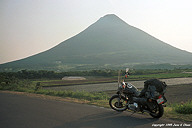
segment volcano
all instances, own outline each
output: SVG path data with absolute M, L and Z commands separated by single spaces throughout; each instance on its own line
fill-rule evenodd
M 30 69 L 37 70 L 41 69 L 52 70 L 68 70 L 83 66 L 87 67 L 91 67 L 94 65 L 107 66 L 130 64 L 158 64 L 162 63 L 179 64 L 192 64 L 192 53 L 178 49 L 158 39 L 139 29 L 128 24 L 121 19 L 117 16 L 113 14 L 108 14 L 98 20 L 83 31 L 73 37 L 62 42 L 56 46 L 44 52 L 19 60 L 3 64 L 0 65 L 1 71 L 5 69 L 17 70 L 24 69 Z

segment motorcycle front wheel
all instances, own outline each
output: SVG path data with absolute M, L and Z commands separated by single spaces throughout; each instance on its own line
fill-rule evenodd
M 109 101 L 109 104 L 111 108 L 119 112 L 125 111 L 127 108 L 127 102 L 125 97 L 123 96 L 115 95 L 111 97 Z
M 164 109 L 162 104 L 159 104 L 156 102 L 154 103 L 155 107 L 150 114 L 153 118 L 159 118 L 163 116 L 164 110 Z

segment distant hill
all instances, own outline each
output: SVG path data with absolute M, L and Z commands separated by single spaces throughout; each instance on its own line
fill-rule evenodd
M 75 36 L 46 51 L 27 58 L 15 61 L 0 65 L 0 69 L 1 71 L 6 69 L 9 70 L 32 69 L 37 70 L 41 69 L 52 70 L 71 70 L 79 68 L 93 68 L 94 66 L 101 67 L 111 67 L 124 65 L 145 64 L 159 64 L 163 63 L 178 64 L 192 64 L 192 53 L 185 51 L 181 50 L 163 42 L 154 37 L 139 29 L 129 25 L 114 14 L 109 14 L 101 18 L 93 24 L 86 29 Z

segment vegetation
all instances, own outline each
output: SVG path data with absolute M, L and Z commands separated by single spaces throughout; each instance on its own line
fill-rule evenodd
M 37 91 L 34 93 L 41 94 L 49 95 L 53 96 L 66 97 L 68 97 L 80 99 L 91 101 L 96 100 L 107 100 L 109 98 L 107 94 L 103 93 L 95 93 L 97 92 L 93 93 L 85 92 L 86 91 L 78 92 L 77 90 L 77 92 L 65 90 L 63 91 L 47 90 L 41 89 Z
M 177 103 L 169 104 L 166 108 L 165 106 L 164 110 L 165 108 L 164 117 L 169 118 L 186 121 L 190 121 L 191 123 L 192 119 L 192 98 L 191 101 L 189 101 L 185 103 Z
M 66 85 L 85 84 L 103 83 L 110 82 L 117 82 L 117 75 L 118 70 L 114 70 L 107 69 L 103 70 L 99 70 L 81 71 L 59 72 L 50 71 L 42 70 L 37 71 L 29 70 L 23 70 L 16 72 L 0 72 L 0 81 L 7 83 L 9 83 L 13 78 L 23 80 L 31 80 L 35 84 L 36 82 L 40 82 L 42 87 L 43 86 L 51 86 Z M 189 77 L 192 77 L 192 69 L 181 69 L 167 70 L 163 69 L 149 70 L 140 70 L 132 69 L 129 71 L 131 75 L 127 78 L 131 81 L 132 80 L 144 80 L 153 78 L 157 78 L 161 79 L 170 78 Z M 87 78 L 86 80 L 76 81 L 66 81 L 60 80 L 65 76 L 82 76 Z M 124 75 L 124 71 L 122 71 L 122 78 Z
M 90 101 L 97 100 L 107 100 L 109 98 L 107 94 L 100 92 L 102 93 L 96 93 L 98 92 L 93 93 L 85 92 L 76 92 L 65 90 L 63 91 L 47 90 L 41 88 L 38 83 L 36 84 L 28 80 L 20 80 L 16 78 L 10 78 L 8 82 L 0 82 L 0 90 L 9 90 L 14 91 L 27 92 L 31 93 L 42 94 L 54 96 L 65 97 L 69 97 L 73 98 L 82 99 Z
M 64 77 L 65 76 L 93 76 L 112 77 L 117 77 L 118 71 L 118 70 L 105 69 L 103 70 L 97 70 L 81 71 L 77 71 L 59 72 L 43 70 L 37 70 L 39 71 L 31 70 L 23 70 L 16 72 L 0 72 L 1 79 L 5 79 L 7 78 L 14 77 L 20 79 L 60 79 Z M 192 77 L 192 73 L 188 73 L 188 72 L 192 72 L 192 69 L 175 69 L 171 70 L 163 69 L 153 69 L 149 70 L 139 69 L 141 70 L 136 69 L 132 69 L 129 71 L 131 75 L 129 78 L 131 79 L 142 78 L 150 78 L 154 77 L 159 78 L 166 78 L 185 77 Z M 123 76 L 124 72 L 122 69 L 122 74 Z
M 33 91 L 35 88 L 35 86 L 31 81 L 27 80 L 19 80 L 18 78 L 12 77 L 7 78 L 7 77 L 3 79 L 3 77 L 0 77 L 1 78 L 0 81 L 0 90 L 7 90 L 18 91 L 33 92 Z
M 113 76 L 117 75 L 117 71 L 115 70 L 99 70 L 83 71 L 78 71 L 62 72 L 58 72 L 43 70 L 36 71 L 32 70 L 20 70 L 22 71 L 14 72 L 0 72 L 0 76 L 7 77 L 15 77 L 21 79 L 60 79 L 64 77 L 65 76 L 104 76 L 106 77 Z
M 89 71 L 67 72 L 63 72 L 59 73 L 51 71 L 33 71 L 21 70 L 23 71 L 15 72 L 6 72 L 0 73 L 0 90 L 7 90 L 24 92 L 40 94 L 55 96 L 64 97 L 68 97 L 80 99 L 88 101 L 89 104 L 94 104 L 102 106 L 108 107 L 108 103 L 109 97 L 110 96 L 105 93 L 95 93 L 91 93 L 83 91 L 84 92 L 76 92 L 64 90 L 65 91 L 60 91 L 48 90 L 42 89 L 42 85 L 38 82 L 42 82 L 42 79 L 59 79 L 66 75 L 71 76 L 76 76 L 77 74 L 80 76 L 86 76 L 91 74 L 94 76 L 102 76 L 102 75 L 109 78 L 110 74 L 112 76 L 111 77 L 116 79 L 117 77 L 117 71 L 115 70 L 97 70 Z M 186 69 L 187 70 L 179 69 L 176 69 L 172 70 L 129 70 L 132 75 L 128 78 L 134 80 L 138 80 L 151 78 L 155 77 L 156 78 L 162 78 L 183 77 L 192 77 L 192 70 Z M 185 120 L 192 120 L 192 100 L 185 103 L 179 104 L 172 104 L 165 108 L 165 116 L 172 118 L 173 117 L 178 118 L 182 118 Z M 47 83 L 48 80 L 43 81 Z M 34 79 L 36 79 L 35 83 Z
M 185 114 L 192 114 L 192 100 L 190 101 L 189 101 L 185 103 L 177 104 L 173 105 L 174 111 L 178 112 L 176 113 Z

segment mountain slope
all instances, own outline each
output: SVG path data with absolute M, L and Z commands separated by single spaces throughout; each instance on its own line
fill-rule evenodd
M 31 67 L 39 69 L 47 67 L 48 70 L 56 66 L 68 65 L 75 64 L 94 64 L 103 65 L 107 64 L 116 65 L 126 63 L 134 64 L 135 63 L 160 63 L 183 64 L 192 64 L 192 53 L 187 52 L 176 48 L 163 42 L 148 34 L 141 30 L 129 25 L 118 17 L 115 15 L 111 14 L 103 17 L 83 31 L 75 36 L 46 51 L 30 57 L 20 60 L 1 65 L 0 66 L 4 68 L 7 67 L 18 68 L 27 67 Z

